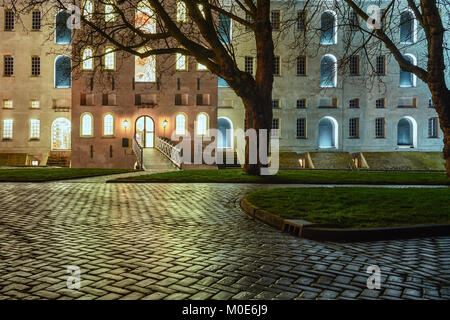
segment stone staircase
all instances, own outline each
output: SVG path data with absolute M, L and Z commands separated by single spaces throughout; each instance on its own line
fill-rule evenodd
M 60 152 L 56 152 L 52 151 L 51 153 L 50 151 L 47 161 L 47 166 L 54 167 L 70 167 L 70 152 L 64 151 Z
M 178 170 L 172 162 L 164 155 L 155 148 L 147 148 L 143 150 L 143 166 L 146 171 L 173 171 Z
M 351 154 L 346 152 L 308 152 L 309 156 L 313 165 L 313 169 L 356 169 L 354 164 L 353 159 Z

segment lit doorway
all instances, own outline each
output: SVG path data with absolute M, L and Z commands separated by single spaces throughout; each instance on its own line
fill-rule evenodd
M 135 133 L 136 139 L 140 146 L 144 148 L 154 148 L 155 144 L 155 126 L 154 122 L 152 118 L 148 116 L 143 116 L 137 119 L 135 129 Z

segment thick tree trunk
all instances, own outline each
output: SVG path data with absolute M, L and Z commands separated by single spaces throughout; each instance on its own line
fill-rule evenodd
M 439 123 L 444 135 L 443 139 L 444 145 L 443 152 L 443 156 L 446 162 L 446 170 L 447 178 L 450 179 L 450 91 L 443 86 L 439 86 L 439 88 L 431 87 L 432 96 L 434 105 L 437 112 L 439 116 Z

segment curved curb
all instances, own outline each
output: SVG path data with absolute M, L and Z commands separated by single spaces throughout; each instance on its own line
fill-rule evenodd
M 303 220 L 290 220 L 282 218 L 268 211 L 256 207 L 247 200 L 247 196 L 244 196 L 240 203 L 242 209 L 252 217 L 264 222 L 280 230 L 294 235 L 299 237 L 314 240 L 340 242 L 354 242 L 373 241 L 429 237 L 450 236 L 450 224 L 442 224 L 422 225 L 380 228 L 346 229 L 337 229 L 322 227 Z

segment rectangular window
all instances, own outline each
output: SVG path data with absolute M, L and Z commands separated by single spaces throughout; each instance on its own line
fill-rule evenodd
M 41 69 L 40 66 L 40 57 L 36 56 L 33 56 L 31 60 L 32 60 L 32 65 L 31 72 L 32 76 L 36 76 L 34 77 L 40 76 Z
M 431 138 L 437 138 L 439 137 L 438 130 L 438 119 L 437 117 L 433 117 L 428 120 L 428 137 Z
M 303 98 L 302 99 L 298 99 L 296 103 L 297 110 L 298 109 L 306 109 L 307 105 L 307 100 Z
M 359 60 L 360 62 L 359 56 L 352 56 L 351 55 L 349 64 L 350 70 L 350 75 L 354 76 L 358 76 L 360 73 Z
M 280 57 L 278 56 L 276 56 L 274 60 L 274 74 L 275 76 L 279 76 L 280 74 Z
M 377 99 L 376 102 L 376 108 L 385 108 L 386 106 L 386 99 L 384 98 L 379 98 L 381 99 Z
M 376 60 L 376 74 L 380 76 L 382 76 L 386 75 L 386 56 L 384 55 L 380 56 L 378 56 Z
M 297 21 L 297 31 L 306 31 L 307 25 L 307 11 L 305 10 L 303 10 L 298 12 Z
M 280 107 L 280 101 L 279 99 L 276 99 L 272 100 L 272 105 L 273 109 L 279 109 Z
M 296 135 L 297 139 L 305 139 L 306 137 L 306 118 L 297 118 L 296 125 Z
M 5 139 L 12 139 L 13 137 L 13 120 L 4 120 L 3 123 L 2 138 Z
M 378 138 L 385 138 L 385 118 L 376 118 L 375 121 L 375 137 Z
M 245 66 L 245 72 L 246 72 L 253 75 L 253 68 L 254 70 L 253 63 L 253 57 L 247 56 L 245 58 L 245 63 L 244 68 Z
M 14 57 L 10 56 L 4 56 L 4 76 L 5 76 L 9 77 L 14 75 Z
M 39 139 L 40 137 L 40 120 L 32 119 L 30 121 L 30 139 Z
M 186 71 L 187 69 L 187 56 L 179 53 L 177 53 L 176 56 L 176 70 L 179 71 Z
M 14 30 L 15 25 L 15 21 L 14 12 L 11 10 L 5 10 L 5 31 L 10 31 Z
M 349 121 L 349 138 L 359 138 L 359 127 L 360 119 L 358 118 L 350 118 Z
M 34 109 L 39 109 L 40 107 L 40 101 L 38 100 L 32 100 L 31 103 L 31 108 Z
M 281 22 L 281 14 L 280 10 L 272 10 L 271 13 L 271 20 L 272 30 L 276 31 L 280 30 Z
M 11 100 L 5 99 L 7 100 L 3 100 L 3 108 L 8 109 L 12 109 L 13 107 L 13 101 Z
M 177 22 L 187 22 L 187 13 L 186 4 L 182 1 L 177 1 Z
M 349 100 L 349 108 L 359 108 L 360 106 L 360 102 L 359 98 L 357 98 Z
M 39 11 L 33 11 L 32 14 L 32 29 L 33 31 L 37 31 L 41 30 L 41 12 Z
M 306 56 L 300 56 L 298 57 L 297 58 L 297 75 L 300 76 L 305 76 L 306 74 Z
M 274 137 L 280 137 L 280 132 L 279 119 L 277 118 L 273 118 L 272 121 L 271 136 Z

